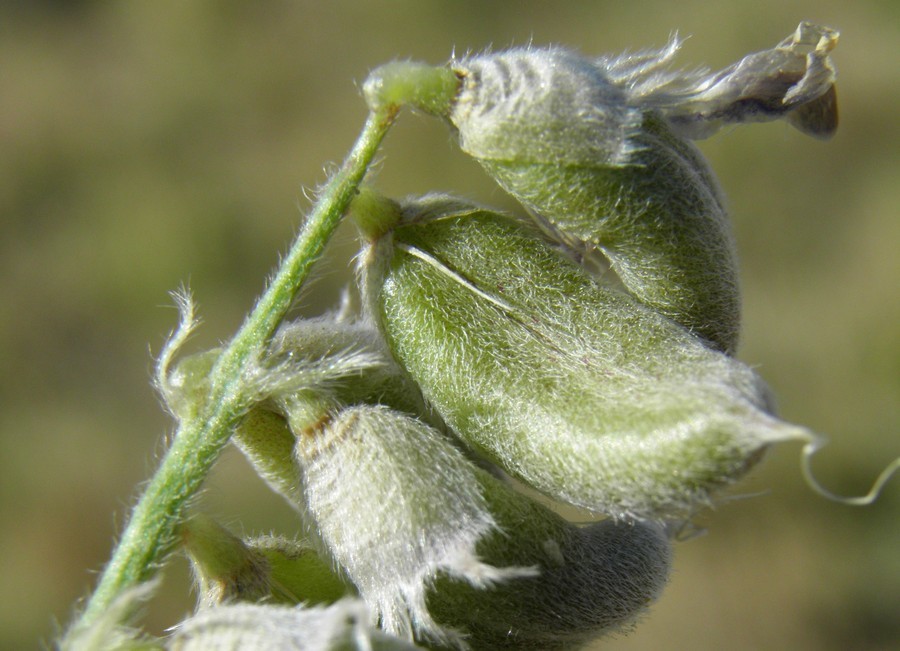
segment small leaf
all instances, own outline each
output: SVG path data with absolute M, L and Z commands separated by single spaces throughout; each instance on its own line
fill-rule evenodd
M 350 589 L 315 552 L 310 545 L 270 536 L 243 541 L 209 517 L 201 514 L 195 514 L 181 525 L 181 539 L 192 565 L 200 604 L 204 608 L 235 601 L 252 602 L 269 601 L 288 604 L 307 603 L 332 603 L 349 593 Z
M 200 605 L 206 607 L 235 600 L 258 601 L 270 595 L 270 569 L 264 557 L 245 546 L 241 540 L 205 514 L 196 513 L 180 525 L 179 531 L 181 540 L 192 566 Z

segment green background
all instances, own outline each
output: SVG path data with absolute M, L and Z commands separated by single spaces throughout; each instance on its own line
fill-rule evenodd
M 358 87 L 370 68 L 397 57 L 440 63 L 456 52 L 528 43 L 560 43 L 591 55 L 661 45 L 673 30 L 689 36 L 679 63 L 724 67 L 750 51 L 772 47 L 805 18 L 841 29 L 837 52 L 842 125 L 830 143 L 810 140 L 781 122 L 731 129 L 702 144 L 729 198 L 740 250 L 745 297 L 745 330 L 740 355 L 770 381 L 786 419 L 810 426 L 833 440 L 814 464 L 821 481 L 840 493 L 861 494 L 884 464 L 900 453 L 900 255 L 900 120 L 900 4 L 832 0 L 732 2 L 479 2 L 62 2 L 3 3 L 0 13 L 0 598 L 0 648 L 36 648 L 51 638 L 55 621 L 64 623 L 101 568 L 140 484 L 151 474 L 172 427 L 150 385 L 152 359 L 177 319 L 166 292 L 187 282 L 200 303 L 205 324 L 189 345 L 192 351 L 215 345 L 233 332 L 297 229 L 310 194 L 348 149 L 366 115 Z M 860 510 L 827 502 L 807 489 L 798 473 L 799 444 L 779 449 L 734 492 L 747 498 L 721 504 L 698 519 L 707 534 L 679 544 L 671 584 L 635 634 L 599 645 L 609 649 L 883 649 L 900 647 L 900 482 L 895 480 L 875 506 Z M 443 124 L 407 113 L 388 138 L 375 183 L 392 196 L 445 189 L 514 211 L 516 207 L 457 149 Z M 209 480 L 203 499 L 211 512 L 239 531 L 298 531 L 294 515 L 229 450 Z M 345 229 L 299 309 L 314 314 L 334 304 L 354 250 L 352 233 Z M 146 618 L 154 632 L 176 623 L 192 606 L 185 561 L 177 558 Z

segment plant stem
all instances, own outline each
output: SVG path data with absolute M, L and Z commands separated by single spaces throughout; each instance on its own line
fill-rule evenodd
M 291 249 L 265 292 L 218 360 L 210 375 L 210 395 L 205 407 L 196 418 L 180 423 L 175 436 L 158 469 L 132 512 L 129 522 L 76 626 L 86 626 L 96 620 L 124 590 L 149 579 L 172 547 L 178 523 L 182 520 L 185 505 L 198 490 L 247 406 L 243 386 L 245 369 L 265 345 L 291 305 L 296 295 L 351 202 L 380 144 L 396 116 L 397 108 L 392 106 L 371 113 L 352 150 L 337 173 L 329 180 Z

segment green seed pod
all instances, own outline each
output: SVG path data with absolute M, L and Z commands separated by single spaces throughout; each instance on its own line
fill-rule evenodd
M 501 583 L 491 589 L 479 590 L 446 576 L 436 582 L 427 599 L 428 608 L 438 622 L 462 631 L 472 649 L 570 649 L 602 635 L 627 629 L 659 595 L 667 580 L 670 564 L 670 545 L 663 529 L 653 523 L 603 521 L 582 528 L 568 522 L 541 505 L 511 489 L 487 473 L 479 472 L 481 483 L 498 528 L 479 543 L 476 549 L 483 561 L 499 566 L 534 564 L 539 570 L 539 576 Z
M 750 55 L 720 72 L 673 72 L 665 70 L 681 44 L 675 39 L 662 51 L 589 59 L 560 48 L 522 48 L 453 60 L 449 67 L 459 78 L 459 91 L 452 103 L 445 100 L 454 80 L 416 64 L 392 64 L 374 71 L 365 85 L 369 106 L 378 106 L 384 88 L 392 89 L 391 98 L 448 118 L 458 131 L 461 149 L 475 158 L 510 193 L 524 205 L 544 229 L 581 255 L 593 259 L 599 251 L 636 298 L 691 330 L 715 348 L 731 353 L 736 349 L 740 322 L 740 299 L 734 243 L 718 186 L 702 155 L 685 138 L 707 137 L 724 124 L 784 118 L 808 134 L 827 137 L 837 128 L 834 70 L 828 55 L 837 43 L 837 31 L 803 22 L 793 35 L 772 49 Z
M 535 574 L 533 568 L 497 568 L 481 562 L 475 555 L 475 545 L 495 526 L 472 465 L 443 435 L 416 419 L 381 406 L 358 405 L 339 410 L 316 429 L 298 437 L 297 458 L 302 469 L 306 509 L 326 550 L 381 621 L 382 629 L 409 638 L 413 632 L 443 644 L 458 644 L 457 635 L 435 624 L 425 607 L 426 588 L 441 571 L 481 588 L 499 581 Z
M 831 135 L 837 124 L 833 69 L 828 54 L 838 41 L 836 31 L 803 22 L 794 34 L 773 49 L 747 56 L 740 63 L 714 74 L 672 74 L 661 69 L 679 49 L 677 40 L 661 52 L 590 60 L 560 49 L 519 49 L 463 59 L 452 66 L 464 83 L 449 118 L 459 132 L 461 148 L 479 161 L 492 176 L 560 240 L 589 256 L 594 248 L 603 253 L 625 286 L 640 300 L 688 328 L 716 348 L 731 353 L 736 350 L 740 324 L 740 300 L 735 249 L 722 199 L 712 174 L 699 152 L 681 136 L 706 137 L 724 123 L 765 120 L 785 116 L 798 128 L 815 135 Z
M 529 229 L 506 217 L 438 197 L 405 206 L 403 222 L 363 253 L 364 293 L 374 320 L 381 326 L 393 353 L 444 420 L 472 448 L 524 482 L 554 498 L 618 517 L 654 518 L 688 514 L 720 488 L 736 480 L 758 461 L 765 447 L 777 441 L 813 438 L 807 430 L 787 425 L 770 415 L 771 406 L 764 384 L 746 365 L 709 348 L 684 328 L 623 293 L 602 286 L 581 267 Z

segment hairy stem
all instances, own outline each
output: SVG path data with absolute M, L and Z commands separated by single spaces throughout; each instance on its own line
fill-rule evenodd
M 347 159 L 325 187 L 290 251 L 263 295 L 218 360 L 211 373 L 209 398 L 197 417 L 182 422 L 158 469 L 132 512 L 129 522 L 76 626 L 87 626 L 105 611 L 122 591 L 150 578 L 172 546 L 186 503 L 198 490 L 247 406 L 243 382 L 245 369 L 266 343 L 287 311 L 353 198 L 380 144 L 397 114 L 397 108 L 391 105 L 372 112 Z

